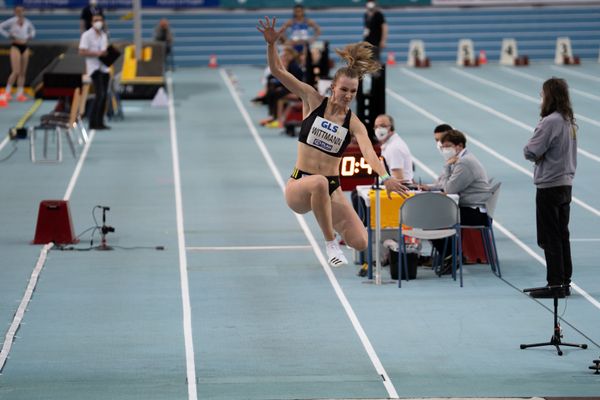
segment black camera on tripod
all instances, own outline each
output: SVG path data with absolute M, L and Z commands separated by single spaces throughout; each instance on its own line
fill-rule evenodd
M 102 206 L 99 205 L 100 206 L 95 206 L 102 209 L 102 226 L 100 227 L 101 235 L 101 244 L 95 248 L 98 250 L 113 250 L 113 248 L 107 245 L 106 236 L 108 233 L 115 232 L 115 228 L 111 226 L 106 225 L 106 211 L 110 211 L 110 207 Z

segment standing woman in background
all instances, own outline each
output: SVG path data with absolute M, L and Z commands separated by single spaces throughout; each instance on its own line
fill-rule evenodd
M 541 93 L 542 99 L 540 115 L 541 119 L 536 128 L 532 137 L 524 148 L 524 155 L 526 159 L 534 162 L 534 183 L 537 187 L 536 196 L 537 243 L 544 251 L 547 270 L 547 286 L 565 285 L 557 291 L 543 290 L 530 292 L 531 297 L 542 298 L 553 297 L 556 292 L 561 297 L 570 295 L 570 287 L 572 272 L 572 265 L 568 224 L 569 224 L 572 185 L 577 165 L 577 129 L 568 91 L 568 86 L 565 80 L 553 77 L 544 82 Z
M 380 69 L 381 65 L 372 58 L 371 44 L 363 42 L 352 44 L 337 52 L 347 64 L 336 72 L 331 85 L 331 97 L 322 96 L 315 88 L 299 80 L 284 68 L 277 52 L 276 44 L 284 29 L 275 30 L 276 19 L 265 18 L 259 21 L 258 30 L 262 33 L 267 44 L 267 57 L 271 73 L 290 91 L 302 100 L 303 110 L 303 118 L 297 146 L 297 156 L 294 169 L 285 189 L 285 197 L 288 205 L 295 213 L 304 214 L 312 210 L 320 227 L 326 242 L 326 250 L 329 265 L 335 267 L 348 263 L 335 238 L 335 231 L 339 233 L 347 245 L 357 250 L 364 250 L 368 244 L 366 229 L 340 188 L 339 169 L 343 152 L 354 136 L 365 159 L 379 176 L 388 192 L 393 191 L 403 194 L 408 190 L 402 185 L 400 180 L 389 176 L 374 150 L 364 125 L 349 108 L 356 95 L 360 78 L 367 73 L 372 73 Z
M 293 8 L 293 18 L 284 23 L 282 28 L 284 36 L 286 30 L 290 28 L 290 44 L 299 54 L 303 55 L 305 52 L 305 46 L 314 42 L 320 36 L 320 26 L 313 20 L 307 17 L 306 18 L 304 6 L 300 4 L 296 4 Z M 311 27 L 313 31 L 313 35 L 310 34 L 309 29 Z
M 16 95 L 16 101 L 27 101 L 28 99 L 23 92 L 30 53 L 27 42 L 35 37 L 35 29 L 32 23 L 28 19 L 24 17 L 24 7 L 20 6 L 16 6 L 14 10 L 15 16 L 5 21 L 0 24 L 0 34 L 10 39 L 12 43 L 10 49 L 11 73 L 8 78 L 5 90 L 5 94 L 6 100 L 10 100 L 12 97 L 11 91 L 14 83 L 16 80 L 18 88 Z

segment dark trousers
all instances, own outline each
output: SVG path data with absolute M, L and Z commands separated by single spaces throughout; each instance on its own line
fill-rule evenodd
M 478 209 L 476 209 L 469 207 L 459 207 L 461 225 L 468 226 L 488 226 L 488 222 L 489 223 L 487 214 L 482 212 Z M 433 247 L 437 250 L 439 254 L 442 254 L 444 250 L 444 239 L 437 239 L 432 241 Z M 449 237 L 444 258 L 452 253 L 450 238 Z
M 277 112 L 277 105 L 278 101 L 290 93 L 286 88 L 280 85 L 270 85 L 266 94 L 266 98 L 269 110 L 269 115 L 276 119 L 280 117 Z
M 560 186 L 548 188 L 537 189 L 536 198 L 536 212 L 537 240 L 538 244 L 544 251 L 546 261 L 547 273 L 547 281 L 549 285 L 553 285 L 570 284 L 572 273 L 572 265 L 570 245 L 570 236 L 568 227 L 570 215 L 570 207 L 572 188 L 571 186 Z
M 89 125 L 90 129 L 98 128 L 104 125 L 104 115 L 106 108 L 106 103 L 109 78 L 109 74 L 96 70 L 91 76 L 94 88 L 95 95 L 89 119 Z

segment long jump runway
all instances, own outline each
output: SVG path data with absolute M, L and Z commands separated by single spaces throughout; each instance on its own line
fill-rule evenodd
M 447 122 L 468 134 L 468 145 L 495 179 L 504 182 L 496 217 L 496 236 L 504 280 L 497 279 L 485 264 L 465 266 L 465 287 L 420 268 L 418 278 L 398 288 L 365 284 L 354 265 L 332 270 L 323 263 L 321 234 L 312 215 L 298 217 L 287 209 L 281 189 L 295 161 L 296 140 L 257 124 L 267 111 L 249 102 L 260 89 L 260 68 L 179 70 L 171 79 L 172 107 L 154 110 L 147 101 L 126 103 L 126 119 L 95 135 L 69 198 L 76 232 L 93 225 L 92 208 L 96 205 L 110 206 L 109 221 L 117 230 L 107 236 L 115 251 L 50 251 L 0 377 L 0 399 L 139 399 L 344 399 L 348 398 L 598 396 L 600 381 L 587 367 L 600 355 L 600 280 L 596 263 L 599 226 L 597 174 L 600 144 L 598 106 L 600 66 L 587 63 L 572 71 L 541 64 L 517 71 L 492 65 L 476 70 L 456 70 L 448 64 L 426 70 L 388 69 L 387 109 L 419 163 L 415 175 L 426 181 L 442 167 L 430 133 L 439 121 Z M 561 358 L 550 348 L 519 350 L 519 344 L 549 340 L 552 333 L 551 302 L 530 300 L 520 289 L 543 284 L 545 272 L 535 240 L 534 188 L 521 150 L 536 123 L 538 93 L 542 80 L 552 75 L 563 76 L 570 82 L 580 130 L 579 167 L 575 184 L 571 223 L 577 291 L 560 304 L 564 341 L 589 344 L 587 350 L 565 348 Z M 31 244 L 38 202 L 46 198 L 63 198 L 78 162 L 67 157 L 59 166 L 31 165 L 22 143 L 17 154 L 0 164 L 5 205 L 0 214 L 11 225 L 0 245 L 4 255 L 0 272 L 0 321 L 8 331 L 41 251 Z M 87 235 L 77 248 L 89 246 Z

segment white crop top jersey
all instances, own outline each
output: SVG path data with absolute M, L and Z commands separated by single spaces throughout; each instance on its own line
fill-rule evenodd
M 298 140 L 325 153 L 333 156 L 340 157 L 343 153 L 351 141 L 351 136 L 349 129 L 351 115 L 351 111 L 349 110 L 342 125 L 337 124 L 324 118 L 323 117 L 327 104 L 328 98 L 326 97 L 318 108 L 315 109 L 302 123 Z
M 25 17 L 21 26 L 18 21 L 18 17 L 15 16 L 5 21 L 0 24 L 0 34 L 8 38 L 15 39 L 19 41 L 25 42 L 35 37 L 35 29 L 32 23 Z

